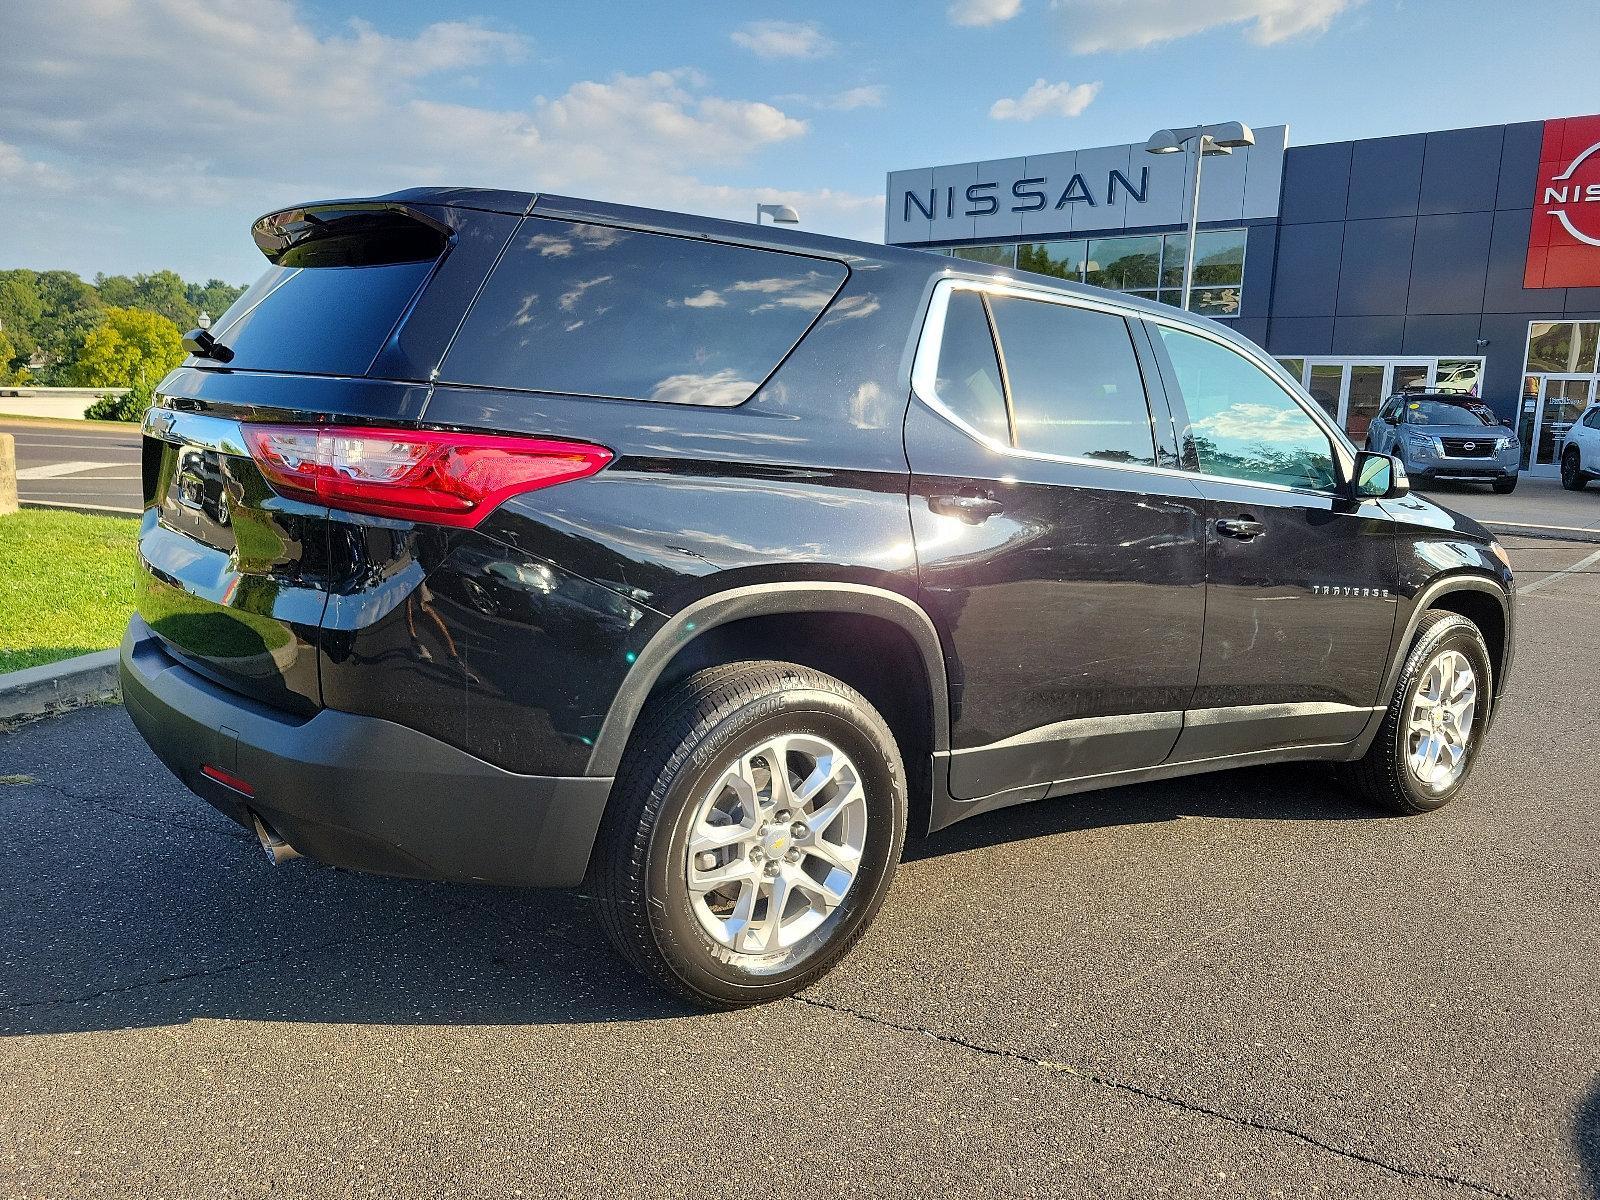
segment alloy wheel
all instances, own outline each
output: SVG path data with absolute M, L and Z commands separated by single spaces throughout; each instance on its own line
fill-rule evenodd
M 1427 664 L 1411 703 L 1406 726 L 1408 769 L 1426 791 L 1439 795 L 1457 782 L 1465 770 L 1477 698 L 1477 675 L 1467 657 L 1458 651 L 1446 649 Z
M 788 949 L 817 929 L 846 897 L 863 863 L 868 811 L 860 773 L 849 757 L 832 742 L 814 735 L 788 734 L 772 738 L 739 755 L 709 787 L 695 809 L 686 852 L 685 872 L 692 908 L 703 929 L 719 944 L 738 953 L 771 954 Z

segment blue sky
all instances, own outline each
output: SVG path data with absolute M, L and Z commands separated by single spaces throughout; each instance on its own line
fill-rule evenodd
M 0 108 L 0 266 L 63 267 L 88 275 L 173 268 L 188 276 L 248 281 L 262 266 L 246 234 L 254 215 L 298 200 L 377 193 L 424 182 L 550 190 L 746 218 L 757 199 L 789 200 L 813 230 L 877 239 L 886 170 L 1138 140 L 1159 126 L 1227 119 L 1290 126 L 1290 144 L 1600 112 L 1600 90 L 1584 58 L 1600 40 L 1600 5 L 1591 0 L 1549 0 L 1535 7 L 1484 0 L 961 0 L 788 4 L 461 1 L 453 7 L 407 0 L 0 0 L 5 66 Z

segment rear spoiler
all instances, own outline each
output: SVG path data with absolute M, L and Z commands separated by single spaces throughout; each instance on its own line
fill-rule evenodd
M 380 200 L 318 202 L 272 212 L 257 219 L 251 229 L 252 239 L 271 264 L 289 267 L 347 267 L 430 261 L 441 257 L 450 242 L 450 228 L 418 207 L 399 202 Z

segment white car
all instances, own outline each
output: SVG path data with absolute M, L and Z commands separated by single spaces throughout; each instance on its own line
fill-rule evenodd
M 1600 404 L 1592 405 L 1570 427 L 1566 433 L 1560 460 L 1560 475 L 1563 486 L 1570 490 L 1582 490 L 1591 479 L 1600 477 Z

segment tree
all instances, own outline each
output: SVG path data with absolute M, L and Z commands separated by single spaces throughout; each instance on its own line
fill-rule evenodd
M 203 285 L 191 283 L 186 285 L 186 297 L 197 313 L 203 311 L 214 319 L 219 318 L 245 291 L 244 287 L 231 285 L 219 279 L 211 278 Z
M 26 382 L 27 372 L 25 368 L 25 360 L 18 353 L 14 344 L 4 329 L 0 326 L 0 385 Z
M 109 306 L 141 308 L 164 316 L 183 329 L 192 328 L 198 311 L 187 296 L 187 286 L 179 275 L 169 269 L 132 276 L 96 276 L 95 287 L 102 301 Z
M 73 385 L 87 387 L 152 387 L 168 372 L 180 364 L 185 355 L 179 330 L 172 321 L 158 314 L 131 307 L 113 307 L 106 310 L 104 321 L 85 335 L 73 366 Z

